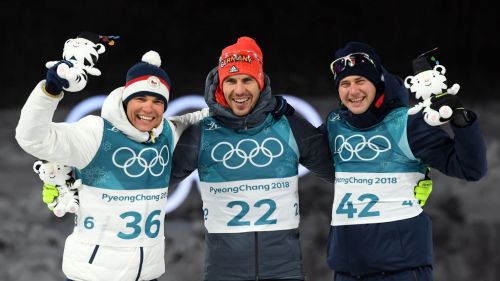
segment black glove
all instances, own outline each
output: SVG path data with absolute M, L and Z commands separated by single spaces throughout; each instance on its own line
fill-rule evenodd
M 57 73 L 57 69 L 60 64 L 64 63 L 71 67 L 74 65 L 70 62 L 65 60 L 61 60 L 56 64 L 48 69 L 46 76 L 46 79 L 45 90 L 49 93 L 53 95 L 59 95 L 61 92 L 63 87 L 66 88 L 69 86 L 69 82 L 65 79 L 61 78 Z
M 473 114 L 469 111 L 463 108 L 458 108 L 458 109 L 454 111 L 451 122 L 454 126 L 462 128 L 468 126 L 474 121 Z
M 430 108 L 437 111 L 443 106 L 448 106 L 452 109 L 453 113 L 451 117 L 451 122 L 454 126 L 461 127 L 465 127 L 471 124 L 473 120 L 472 119 L 468 111 L 464 109 L 462 103 L 456 95 L 446 94 L 442 94 L 440 95 L 436 95 L 431 98 L 431 103 Z M 443 122 L 448 120 L 439 120 Z
M 281 96 L 275 96 L 276 101 L 276 105 L 273 111 L 272 112 L 273 117 L 278 118 L 284 115 L 286 116 L 290 116 L 294 114 L 295 110 L 291 105 L 287 103 L 286 99 Z

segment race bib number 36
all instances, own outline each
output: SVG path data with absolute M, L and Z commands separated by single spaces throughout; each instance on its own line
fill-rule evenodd
M 203 207 L 205 223 L 208 232 L 213 233 L 234 233 L 256 231 L 267 231 L 289 229 L 297 228 L 299 223 L 299 205 L 297 185 L 297 177 L 289 177 L 291 178 L 268 179 L 245 181 L 239 181 L 219 183 L 213 183 L 201 182 L 201 191 L 204 203 Z
M 165 214 L 164 209 L 167 198 L 167 188 L 144 190 L 114 190 L 94 188 L 85 188 L 80 193 L 80 200 L 81 204 L 77 222 L 77 227 L 75 233 L 79 239 L 87 242 L 104 245 L 125 246 L 147 246 L 157 244 L 164 236 L 163 232 L 164 230 L 163 223 Z

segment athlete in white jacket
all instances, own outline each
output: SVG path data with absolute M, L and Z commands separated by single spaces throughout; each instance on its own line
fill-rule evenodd
M 188 114 L 168 120 L 163 118 L 169 98 L 170 81 L 165 71 L 160 68 L 160 56 L 155 52 L 147 52 L 142 61 L 128 70 L 126 85 L 111 92 L 103 104 L 101 116 L 87 116 L 75 123 L 52 123 L 53 114 L 64 94 L 60 89 L 68 82 L 57 75 L 57 65 L 49 69 L 46 80 L 41 81 L 32 92 L 22 110 L 16 133 L 16 140 L 25 151 L 39 158 L 75 167 L 77 176 L 82 179 L 84 186 L 79 192 L 80 208 L 76 216 L 74 232 L 67 237 L 63 258 L 63 271 L 69 280 L 121 280 L 153 280 L 165 273 L 164 254 L 164 207 L 166 203 L 171 166 L 173 149 L 182 132 L 187 126 L 195 123 L 208 114 L 208 110 Z

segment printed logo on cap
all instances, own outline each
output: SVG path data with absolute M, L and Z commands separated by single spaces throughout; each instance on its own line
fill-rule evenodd
M 161 83 L 158 77 L 154 76 L 152 76 L 147 79 L 147 81 L 148 85 L 153 89 L 158 89 L 160 87 L 160 83 Z
M 239 71 L 237 67 L 236 69 L 236 66 L 233 65 L 229 71 L 229 73 L 234 73 Z
M 230 56 L 229 56 L 221 60 L 219 65 L 221 69 L 222 68 L 228 64 L 233 63 L 241 62 L 252 63 L 252 59 L 250 55 L 235 54 Z

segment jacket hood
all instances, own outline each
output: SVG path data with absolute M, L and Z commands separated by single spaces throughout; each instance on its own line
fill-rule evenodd
M 215 96 L 215 92 L 218 86 L 219 80 L 217 68 L 216 67 L 210 71 L 206 79 L 205 92 L 204 97 L 210 111 L 210 115 L 228 127 L 234 129 L 242 129 L 255 127 L 262 123 L 266 118 L 274 109 L 276 105 L 276 101 L 271 92 L 270 81 L 269 77 L 265 74 L 265 85 L 259 96 L 259 98 L 253 110 L 247 116 L 237 116 L 232 112 L 230 108 L 223 106 L 216 101 Z
M 403 81 L 400 77 L 390 73 L 383 67 L 381 66 L 384 80 L 384 82 L 379 93 L 378 91 L 374 100 L 366 112 L 359 114 L 354 114 L 348 110 L 345 106 L 341 106 L 339 113 L 351 126 L 362 129 L 371 127 L 379 123 L 394 109 L 400 107 L 407 107 L 409 103 L 409 98 L 408 89 L 404 86 Z M 377 101 L 381 101 L 380 105 L 376 106 Z
M 101 113 L 101 117 L 107 120 L 115 127 L 126 135 L 126 136 L 134 141 L 141 143 L 146 142 L 150 140 L 151 136 L 158 137 L 162 132 L 164 121 L 163 117 L 160 125 L 152 130 L 151 134 L 148 132 L 143 132 L 139 130 L 132 125 L 128 119 L 125 111 L 123 105 L 122 94 L 124 87 L 119 87 L 111 92 L 105 100 L 102 107 Z

